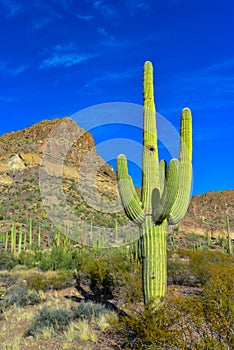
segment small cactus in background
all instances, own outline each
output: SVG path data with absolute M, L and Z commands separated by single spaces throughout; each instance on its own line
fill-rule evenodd
M 16 227 L 14 222 L 12 222 L 11 233 L 11 254 L 12 252 L 15 256 L 16 254 Z
M 21 225 L 19 229 L 18 242 L 18 254 L 20 254 L 22 250 L 22 240 L 23 234 L 22 227 Z
M 29 249 L 32 249 L 32 247 L 33 233 L 32 220 L 30 217 L 29 224 Z
M 5 251 L 9 250 L 8 249 L 9 235 L 8 231 L 7 233 L 6 231 L 5 238 Z
M 230 231 L 230 227 L 229 218 L 227 214 L 226 218 L 227 228 L 227 252 L 230 254 L 232 254 L 233 250 L 232 249 L 232 241 Z
M 41 226 L 39 226 L 38 230 L 37 245 L 38 251 L 41 247 Z
M 142 194 L 140 200 L 136 192 L 132 179 L 128 173 L 127 158 L 123 155 L 119 155 L 117 159 L 117 168 L 118 186 L 123 206 L 128 217 L 138 225 L 140 230 L 140 249 L 142 261 L 143 292 L 145 305 L 151 309 L 156 308 L 166 294 L 167 277 L 166 268 L 166 230 L 168 223 L 175 225 L 183 218 L 187 210 L 190 199 L 192 172 L 192 119 L 190 110 L 186 107 L 182 112 L 180 130 L 180 151 L 179 160 L 173 158 L 167 167 L 165 160 L 159 161 L 157 143 L 156 114 L 154 99 L 153 74 L 153 68 L 151 62 L 147 61 L 144 66 L 143 88 L 144 92 L 144 127 L 143 144 L 142 167 Z

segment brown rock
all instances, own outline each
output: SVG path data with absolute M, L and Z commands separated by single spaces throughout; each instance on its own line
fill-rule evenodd
M 10 176 L 3 174 L 5 175 L 0 175 L 0 184 L 5 185 L 11 185 L 14 181 Z
M 28 166 L 37 166 L 41 164 L 41 158 L 38 154 L 34 153 L 26 153 L 26 154 L 22 152 L 20 154 L 21 159 L 23 160 L 27 167 Z
M 21 170 L 25 168 L 26 167 L 23 160 L 22 159 L 18 154 L 14 154 L 9 157 L 5 164 L 5 167 L 9 170 Z

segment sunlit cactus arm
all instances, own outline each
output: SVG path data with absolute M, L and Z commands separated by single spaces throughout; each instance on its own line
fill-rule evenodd
M 119 155 L 117 159 L 117 172 L 118 184 L 119 192 L 123 206 L 128 217 L 133 221 L 138 224 L 144 223 L 145 216 L 144 211 L 142 207 L 142 204 L 136 192 L 132 179 L 128 174 L 128 170 L 127 161 L 126 157 L 123 155 Z
M 169 224 L 177 224 L 184 216 L 187 210 L 190 200 L 191 187 L 192 177 L 192 130 L 192 117 L 190 109 L 184 108 L 182 111 L 180 131 L 180 146 L 179 169 L 179 188 L 177 196 L 171 211 L 170 213 Z

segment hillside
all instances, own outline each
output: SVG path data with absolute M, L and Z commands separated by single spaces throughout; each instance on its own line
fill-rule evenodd
M 234 190 L 226 190 L 224 191 L 214 191 L 208 192 L 204 194 L 194 196 L 191 200 L 187 213 L 185 217 L 182 221 L 179 226 L 179 231 L 186 233 L 186 232 L 195 233 L 203 235 L 209 235 L 210 237 L 219 238 L 219 237 L 227 234 L 227 230 L 226 215 L 228 215 L 230 223 L 230 230 L 234 239 Z
M 108 211 L 119 202 L 116 183 L 116 176 L 112 167 L 107 164 L 96 152 L 94 139 L 91 134 L 80 128 L 70 118 L 60 118 L 62 119 L 46 120 L 24 129 L 6 134 L 0 137 L 0 234 L 10 230 L 13 221 L 29 229 L 29 221 L 30 219 L 34 228 L 41 227 L 45 238 L 54 230 L 52 223 L 44 206 L 49 201 L 51 206 L 59 206 L 57 202 L 53 200 L 53 187 L 62 177 L 62 189 L 66 197 L 66 201 L 72 209 L 73 214 L 86 221 L 90 227 L 97 225 L 115 228 L 117 224 L 128 222 L 123 212 L 115 213 Z M 231 231 L 233 236 L 234 224 L 234 190 L 211 192 L 201 195 L 197 195 L 192 198 L 187 214 L 177 229 L 176 235 L 194 233 L 216 237 L 226 234 L 226 215 L 229 215 Z M 96 186 L 100 202 L 107 203 L 107 209 L 103 212 L 95 208 L 94 198 L 89 197 Z M 47 196 L 41 192 L 44 182 L 44 177 L 46 173 L 45 181 L 48 181 Z M 87 187 L 80 194 L 81 187 L 77 186 L 85 179 Z M 64 214 L 63 222 L 66 227 L 66 215 Z M 65 148 L 69 148 L 68 153 Z M 46 200 L 42 202 L 44 196 Z
M 44 206 L 49 203 L 52 207 L 56 189 L 56 183 L 61 180 L 62 194 L 65 194 L 66 201 L 75 216 L 85 220 L 90 225 L 96 225 L 115 227 L 116 223 L 125 220 L 123 213 L 102 212 L 95 209 L 93 203 L 93 199 L 89 197 L 96 186 L 100 201 L 109 202 L 109 209 L 113 199 L 117 198 L 116 176 L 111 166 L 105 163 L 103 159 L 96 154 L 95 144 L 91 134 L 78 127 L 76 123 L 69 118 L 49 120 L 43 121 L 23 130 L 6 134 L 0 137 L 0 234 L 10 230 L 13 221 L 17 224 L 23 225 L 25 229 L 29 229 L 29 220 L 34 228 L 41 227 L 45 237 L 53 231 L 53 225 Z M 82 196 L 77 185 L 85 179 L 85 185 L 82 189 Z M 56 198 L 55 206 L 60 207 L 59 198 Z M 63 218 L 59 220 L 65 222 L 66 217 L 65 213 Z M 45 189 L 45 182 L 51 188 Z M 43 188 L 47 193 L 42 193 Z

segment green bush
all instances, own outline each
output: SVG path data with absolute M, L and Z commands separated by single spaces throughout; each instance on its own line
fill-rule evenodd
M 36 272 L 32 273 L 25 277 L 26 282 L 28 287 L 29 288 L 33 290 L 42 290 L 44 291 L 52 289 L 55 290 L 60 290 L 68 287 L 73 285 L 74 280 L 73 273 L 70 271 L 48 271 L 44 273 L 38 272 Z
M 96 303 L 91 302 L 87 302 L 81 301 L 78 305 L 72 308 L 73 315 L 74 319 L 78 319 L 92 321 L 90 320 L 95 319 L 108 312 L 107 308 L 104 305 Z
M 189 263 L 181 260 L 178 256 L 168 259 L 167 268 L 167 280 L 169 285 L 178 285 L 189 286 L 193 286 L 197 285 L 198 281 L 193 272 Z
M 37 304 L 41 302 L 41 298 L 38 292 L 29 290 L 27 288 L 24 284 L 17 284 L 9 289 L 4 296 L 0 302 L 0 309 L 5 309 L 13 305 L 15 305 L 18 307 L 24 307 L 28 305 L 33 305 Z
M 18 264 L 18 259 L 15 257 L 10 253 L 6 251 L 0 251 L 0 271 L 3 270 L 10 270 L 15 266 Z
M 44 332 L 42 331 L 49 328 L 52 329 L 56 332 L 66 330 L 71 322 L 81 320 L 81 321 L 96 322 L 102 315 L 106 314 L 110 311 L 104 307 L 106 306 L 100 304 L 91 302 L 87 302 L 82 301 L 78 305 L 71 308 L 71 310 L 63 309 L 56 309 L 45 307 L 39 311 L 34 320 L 33 324 L 27 328 L 25 332 L 25 336 L 34 336 L 38 333 Z
M 59 270 L 73 270 L 79 268 L 80 264 L 79 263 L 79 251 L 75 250 L 67 250 L 63 247 L 53 247 L 51 251 L 49 252 L 44 253 L 41 260 L 39 264 L 39 266 L 43 271 L 52 270 L 54 271 Z
M 198 283 L 205 284 L 210 277 L 211 277 L 217 267 L 219 270 L 220 268 L 225 270 L 228 266 L 233 266 L 234 262 L 234 256 L 220 252 L 207 251 L 209 250 L 202 252 L 187 252 L 187 253 L 189 257 L 189 262 L 190 268 L 193 274 L 196 278 L 198 282 Z
M 40 251 L 32 251 L 22 252 L 19 257 L 20 264 L 25 265 L 30 268 L 39 267 L 43 271 L 54 270 L 52 271 L 61 270 L 73 270 L 79 268 L 79 251 L 75 250 L 68 250 L 63 247 L 54 247 L 50 250 Z
M 90 285 L 93 289 L 103 288 L 107 291 L 111 291 L 115 288 L 122 284 L 126 274 L 133 270 L 135 267 L 134 263 L 130 264 L 125 254 L 124 254 L 117 249 L 110 249 L 108 250 L 104 249 L 95 249 L 82 252 L 80 256 L 80 268 L 78 272 L 78 277 L 82 283 Z
M 33 250 L 29 250 L 31 251 L 22 251 L 19 255 L 19 263 L 28 267 L 29 268 L 38 267 L 41 260 L 43 256 L 43 251 Z
M 51 309 L 47 307 L 44 307 L 44 308 L 40 310 L 38 314 L 35 318 L 34 322 L 30 327 L 29 326 L 25 332 L 25 336 L 34 336 L 38 333 L 41 333 L 44 329 L 48 328 L 52 328 L 56 331 L 58 331 L 65 330 L 70 323 L 71 323 L 73 319 L 73 315 L 71 311 L 63 309 Z

